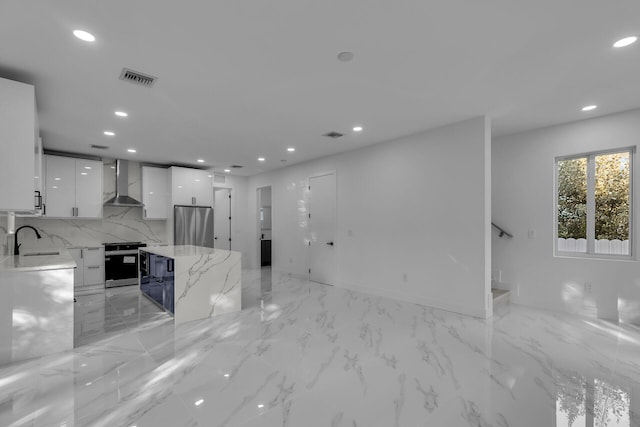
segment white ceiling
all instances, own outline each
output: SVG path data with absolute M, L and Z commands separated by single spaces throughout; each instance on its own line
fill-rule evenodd
M 0 5 L 0 76 L 35 84 L 44 148 L 149 162 L 202 166 L 195 159 L 206 159 L 204 166 L 221 170 L 232 163 L 246 166 L 240 174 L 247 175 L 395 138 L 484 114 L 493 118 L 493 135 L 501 135 L 640 107 L 640 42 L 625 49 L 612 49 L 611 44 L 626 35 L 640 35 L 640 1 L 559 0 L 393 0 L 272 0 L 268 1 L 154 0 L 1 0 Z M 154 88 L 140 87 L 118 79 L 123 66 L 159 77 Z M 73 29 L 85 29 L 96 35 L 96 43 L 85 43 L 72 36 Z M 355 60 L 346 63 L 336 60 L 339 51 L 355 52 Z M 336 141 L 321 135 L 333 130 L 346 134 Z M 593 103 L 600 105 L 593 113 L 582 113 L 580 107 Z M 124 120 L 113 115 L 118 108 L 131 114 Z M 106 152 L 90 148 L 89 144 L 110 145 Z M 356 123 L 365 127 L 361 134 L 350 131 Z M 104 137 L 103 130 L 114 130 L 116 137 Z M 285 150 L 290 145 L 298 149 L 292 155 Z M 138 149 L 135 155 L 125 151 L 131 147 Z M 267 157 L 264 163 L 257 162 L 257 156 Z

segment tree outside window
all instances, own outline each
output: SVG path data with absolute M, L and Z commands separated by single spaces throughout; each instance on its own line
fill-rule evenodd
M 556 160 L 557 181 L 557 252 L 565 252 L 622 255 L 630 255 L 631 201 L 632 151 L 628 149 L 614 152 L 589 154 Z

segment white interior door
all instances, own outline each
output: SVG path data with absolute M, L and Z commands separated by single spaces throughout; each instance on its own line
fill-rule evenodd
M 310 263 L 309 272 L 310 280 L 317 282 L 331 285 L 335 283 L 336 272 L 335 239 L 336 217 L 336 187 L 335 174 L 331 173 L 325 175 L 309 178 L 310 196 L 309 204 L 310 256 Z
M 231 250 L 231 189 L 215 189 L 214 212 L 214 248 L 229 250 Z

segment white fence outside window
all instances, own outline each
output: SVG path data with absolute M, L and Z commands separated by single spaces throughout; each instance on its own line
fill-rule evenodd
M 623 241 L 615 239 L 613 240 L 601 239 L 595 241 L 595 254 L 630 255 L 629 248 L 629 240 L 623 240 Z M 558 238 L 558 252 L 568 252 L 587 253 L 587 243 L 586 239 L 575 239 L 571 238 L 567 239 L 562 238 Z

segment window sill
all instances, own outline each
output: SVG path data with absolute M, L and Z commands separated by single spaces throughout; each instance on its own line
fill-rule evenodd
M 635 256 L 631 255 L 618 255 L 596 254 L 581 253 L 569 252 L 556 252 L 554 255 L 555 258 L 583 259 L 587 260 L 610 261 L 633 262 L 637 261 Z

